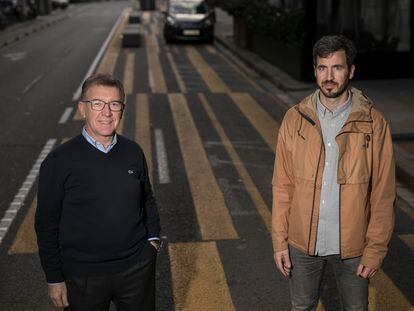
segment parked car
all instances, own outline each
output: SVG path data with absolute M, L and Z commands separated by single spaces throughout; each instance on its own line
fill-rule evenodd
M 32 18 L 36 17 L 38 15 L 38 11 L 37 6 L 35 0 L 0 0 L 0 9 L 8 24 L 14 21 L 23 21 Z
M 200 40 L 210 42 L 214 41 L 214 32 L 215 16 L 214 9 L 207 4 L 205 0 L 169 0 L 167 4 L 167 11 L 163 12 L 165 16 L 164 29 L 164 38 L 168 44 L 174 40 Z
M 59 9 L 57 8 L 63 9 L 63 10 L 67 8 L 69 4 L 69 1 L 67 0 L 52 0 L 52 8 L 55 9 Z
M 6 16 L 2 11 L 0 7 L 0 30 L 4 28 L 9 24 L 8 20 Z

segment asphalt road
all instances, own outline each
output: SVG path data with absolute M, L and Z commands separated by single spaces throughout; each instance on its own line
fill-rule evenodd
M 165 45 L 160 30 L 161 14 L 145 12 L 143 16 L 143 44 L 138 48 L 122 49 L 119 34 L 125 22 L 125 14 L 96 71 L 113 73 L 124 81 L 128 104 L 119 133 L 139 142 L 146 154 L 160 211 L 165 245 L 158 258 L 157 277 L 157 310 L 289 310 L 289 295 L 286 281 L 277 272 L 273 262 L 270 234 L 271 181 L 274 157 L 274 146 L 279 125 L 286 108 L 274 95 L 279 90 L 265 86 L 263 81 L 231 58 L 225 57 L 216 45 L 184 44 Z M 36 185 L 36 167 L 35 163 L 42 151 L 79 133 L 82 123 L 75 111 L 73 96 L 114 24 L 128 3 L 123 1 L 95 3 L 75 7 L 67 18 L 9 47 L 0 49 L 0 111 L 3 117 L 0 133 L 0 218 L 9 215 L 8 231 L 0 243 L 0 310 L 53 310 L 46 295 L 46 287 L 40 267 L 32 228 Z M 370 283 L 370 310 L 409 310 L 414 304 L 413 208 L 400 199 L 397 205 L 397 225 L 383 269 Z M 330 270 L 324 280 L 320 310 L 334 310 L 338 308 L 338 298 Z M 25 202 L 14 214 L 11 202 Z

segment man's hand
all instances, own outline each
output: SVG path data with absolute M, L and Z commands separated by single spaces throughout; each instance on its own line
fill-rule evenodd
M 68 306 L 69 306 L 69 304 L 67 298 L 67 290 L 66 285 L 63 281 L 62 283 L 54 284 L 49 284 L 48 287 L 48 293 L 55 307 L 60 308 L 64 308 Z
M 159 252 L 161 248 L 161 241 L 157 240 L 153 240 L 149 241 L 152 246 L 153 247 L 155 248 L 157 252 Z
M 290 274 L 292 267 L 288 249 L 282 251 L 278 251 L 274 253 L 274 259 L 277 267 L 280 272 L 287 278 Z
M 357 276 L 358 276 L 362 278 L 368 279 L 372 277 L 376 274 L 377 270 L 377 269 L 367 267 L 360 264 L 358 267 L 357 272 Z

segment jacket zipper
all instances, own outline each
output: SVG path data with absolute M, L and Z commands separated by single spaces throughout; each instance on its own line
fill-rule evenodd
M 319 174 L 319 170 L 321 157 L 323 146 L 323 140 L 322 138 L 321 148 L 320 146 L 320 151 L 318 159 L 317 169 L 315 175 L 313 191 L 312 207 L 311 211 L 310 220 L 309 234 L 308 239 L 308 249 L 307 251 L 309 255 L 310 253 L 310 247 L 312 231 L 313 215 L 314 210 L 315 208 L 315 204 L 316 188 L 317 178 Z M 315 239 L 314 249 L 316 249 L 316 245 L 317 239 Z
M 338 206 L 339 214 L 339 220 L 338 218 L 339 224 L 339 252 L 340 258 L 342 258 L 342 254 L 341 239 L 341 209 L 342 203 L 341 205 L 342 195 L 342 186 L 343 185 L 339 184 L 339 208 Z
M 322 133 L 321 132 L 317 127 L 316 129 L 320 136 L 321 140 L 321 144 L 319 156 L 318 160 L 317 169 L 315 174 L 315 178 L 313 190 L 313 196 L 311 213 L 310 218 L 310 223 L 308 241 L 307 253 L 310 254 L 310 247 L 312 231 L 313 215 L 314 210 L 315 208 L 315 204 L 316 188 L 317 178 L 319 174 L 319 169 L 322 152 L 324 146 Z M 316 126 L 316 122 L 310 117 L 296 108 L 297 112 L 306 120 L 313 126 Z M 316 240 L 315 238 L 314 249 L 316 249 L 317 238 Z

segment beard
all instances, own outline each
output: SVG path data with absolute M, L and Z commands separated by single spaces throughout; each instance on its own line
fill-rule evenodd
M 344 82 L 343 84 L 339 85 L 335 82 L 331 80 L 327 80 L 322 82 L 321 85 L 318 85 L 319 88 L 325 97 L 330 98 L 336 98 L 340 97 L 343 93 L 347 91 L 349 83 L 349 78 L 347 78 Z M 323 89 L 328 84 L 333 86 L 333 87 L 337 86 L 337 90 L 336 91 Z

